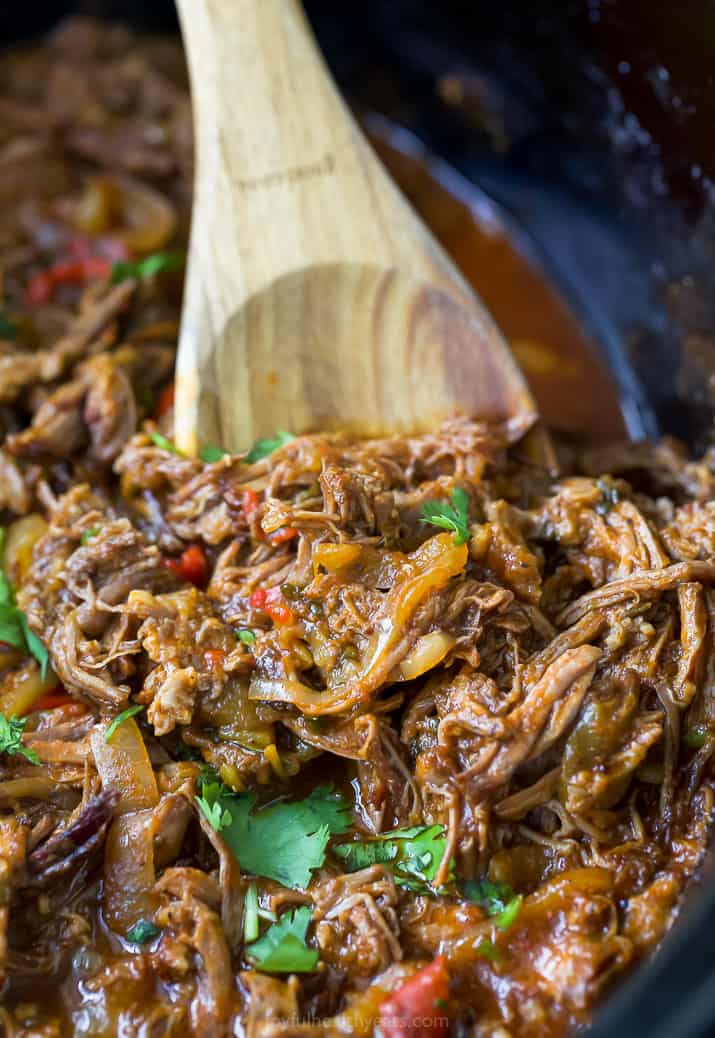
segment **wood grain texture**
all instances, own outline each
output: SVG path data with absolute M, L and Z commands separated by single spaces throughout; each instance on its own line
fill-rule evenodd
M 197 168 L 188 273 L 177 368 L 176 441 L 189 454 L 208 441 L 236 451 L 282 427 L 298 432 L 337 427 L 368 434 L 425 430 L 450 413 L 461 412 L 509 422 L 515 437 L 536 419 L 536 407 L 504 340 L 479 300 L 395 187 L 356 126 L 329 76 L 296 0 L 178 0 L 190 68 L 196 134 Z

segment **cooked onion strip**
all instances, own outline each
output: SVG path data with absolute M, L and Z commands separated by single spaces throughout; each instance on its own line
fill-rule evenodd
M 106 741 L 107 724 L 99 724 L 92 730 L 91 743 L 96 767 L 105 788 L 118 791 L 121 797 L 115 812 L 119 815 L 155 806 L 159 798 L 156 780 L 140 730 L 134 718 L 128 718 L 118 725 L 110 741 Z

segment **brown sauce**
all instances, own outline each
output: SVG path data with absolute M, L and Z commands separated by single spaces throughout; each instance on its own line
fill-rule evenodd
M 511 345 L 530 384 L 547 425 L 561 433 L 595 442 L 623 439 L 627 434 L 615 383 L 598 358 L 596 350 L 568 306 L 535 263 L 522 253 L 490 203 L 470 205 L 448 189 L 421 158 L 405 151 L 386 135 L 372 134 L 372 142 L 385 165 L 419 213 L 477 291 Z

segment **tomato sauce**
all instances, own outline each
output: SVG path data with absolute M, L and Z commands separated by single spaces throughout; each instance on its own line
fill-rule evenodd
M 577 440 L 600 442 L 623 439 L 627 434 L 616 385 L 572 310 L 535 262 L 523 252 L 495 206 L 475 191 L 476 205 L 452 193 L 421 157 L 403 150 L 385 134 L 372 134 L 372 142 L 385 165 L 419 213 L 480 296 L 510 344 L 530 384 L 547 426 Z

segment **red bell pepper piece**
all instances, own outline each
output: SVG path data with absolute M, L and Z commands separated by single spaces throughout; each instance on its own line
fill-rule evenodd
M 449 977 L 444 956 L 440 955 L 431 963 L 417 972 L 380 1005 L 379 1029 L 384 1038 L 446 1038 L 449 1032 L 449 1020 L 446 1009 L 449 995 Z
M 174 572 L 182 579 L 193 584 L 198 587 L 204 587 L 208 579 L 208 561 L 201 545 L 196 544 L 188 547 L 178 559 L 169 558 L 165 559 L 166 566 Z
M 298 534 L 298 529 L 291 527 L 283 527 L 270 536 L 270 543 L 276 546 L 294 539 Z

